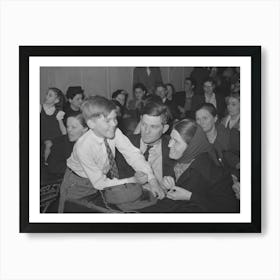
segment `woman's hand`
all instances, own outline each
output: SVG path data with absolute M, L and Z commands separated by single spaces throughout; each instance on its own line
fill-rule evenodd
M 163 176 L 162 184 L 163 188 L 167 191 L 168 191 L 175 187 L 175 182 L 173 177 L 169 176 L 165 176 L 164 178 Z
M 169 198 L 173 200 L 190 200 L 192 194 L 193 193 L 189 191 L 180 187 L 176 186 L 175 185 L 172 189 L 167 192 L 167 198 Z
M 63 119 L 65 114 L 65 112 L 63 111 L 59 111 L 56 116 L 56 119 L 59 121 Z

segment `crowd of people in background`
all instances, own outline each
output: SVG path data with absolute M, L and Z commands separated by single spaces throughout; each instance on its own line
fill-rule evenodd
M 172 83 L 163 83 L 159 67 L 136 67 L 134 71 L 132 94 L 123 89 L 118 89 L 113 92 L 110 100 L 90 93 L 85 93 L 81 86 L 70 86 L 64 95 L 60 89 L 53 87 L 48 89 L 45 100 L 41 107 L 40 119 L 41 123 L 41 183 L 64 178 L 61 193 L 59 212 L 64 212 L 64 204 L 70 191 L 64 186 L 77 181 L 75 190 L 71 189 L 72 197 L 80 199 L 95 190 L 102 190 L 126 183 L 142 184 L 143 188 L 158 199 L 152 203 L 136 208 L 142 212 L 239 212 L 240 185 L 240 67 L 195 67 L 189 76 L 184 79 L 184 91 L 177 91 Z M 108 176 L 112 164 L 110 156 L 114 158 L 118 171 L 117 176 Z M 99 147 L 99 140 L 95 137 L 105 139 L 105 146 Z M 90 141 L 100 148 L 86 147 Z M 118 209 L 134 210 L 122 204 Z M 100 161 L 103 156 L 103 163 L 96 164 L 95 157 Z M 100 118 L 104 118 L 104 123 L 100 123 Z M 100 191 L 103 199 L 105 193 Z

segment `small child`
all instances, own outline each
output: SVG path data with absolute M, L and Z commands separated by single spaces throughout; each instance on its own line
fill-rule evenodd
M 53 139 L 62 135 L 66 135 L 66 129 L 63 122 L 64 115 L 65 113 L 61 110 L 63 106 L 64 100 L 64 96 L 61 90 L 57 88 L 52 87 L 49 88 L 44 102 L 41 107 L 40 119 L 40 123 L 41 141 L 44 145 L 44 156 L 43 154 L 44 163 L 47 164 L 47 160 L 49 155 L 51 151 L 51 148 L 53 144 Z

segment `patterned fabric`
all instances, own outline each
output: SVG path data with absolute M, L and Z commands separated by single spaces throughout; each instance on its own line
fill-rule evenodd
M 110 147 L 108 143 L 106 138 L 105 137 L 104 141 L 108 157 L 109 161 L 110 169 L 109 171 L 111 179 L 114 178 L 119 178 L 119 174 L 117 166 L 115 160 L 114 156 Z
M 147 145 L 147 148 L 144 154 L 145 160 L 148 161 L 150 149 L 154 146 L 150 145 Z

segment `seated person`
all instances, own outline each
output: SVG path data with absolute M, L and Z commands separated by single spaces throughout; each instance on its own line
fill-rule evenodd
M 82 105 L 81 109 L 89 129 L 76 143 L 70 157 L 67 161 L 67 167 L 60 191 L 59 212 L 63 212 L 66 199 L 79 199 L 96 193 L 97 191 L 127 183 L 149 183 L 149 190 L 156 196 L 161 199 L 164 197 L 164 193 L 158 184 L 150 166 L 145 160 L 143 156 L 138 149 L 134 147 L 126 136 L 117 128 L 116 109 L 115 104 L 103 97 L 99 96 L 91 96 Z M 137 171 L 132 178 L 119 179 L 118 171 L 114 157 L 116 147 L 125 158 L 128 163 Z
M 48 164 L 46 168 L 47 177 L 52 178 L 63 178 L 66 168 L 66 161 L 70 156 L 72 152 L 75 143 L 88 129 L 84 119 L 81 113 L 75 116 L 71 116 L 67 118 L 67 135 L 63 135 L 55 139 L 51 148 L 51 152 L 48 158 Z
M 128 102 L 128 106 L 129 114 L 130 114 L 132 118 L 134 118 L 138 120 L 140 119 L 140 113 L 144 105 L 144 101 L 147 95 L 147 91 L 145 86 L 144 85 L 140 83 L 136 83 L 133 87 L 134 97 L 136 97 Z
M 118 124 L 119 125 L 117 125 L 120 130 L 124 133 L 123 122 L 123 113 L 122 106 L 118 100 L 114 99 L 112 99 L 112 101 L 116 107 L 117 120 Z
M 205 212 L 214 213 L 221 212 L 225 213 L 238 211 L 238 203 L 231 188 L 232 184 L 232 180 L 230 175 L 224 168 L 220 166 L 204 133 L 200 127 L 192 120 L 185 119 L 175 124 L 171 133 L 171 138 L 169 142 L 170 151 L 168 156 L 177 161 L 174 168 L 175 178 L 168 176 L 163 178 L 163 185 L 167 192 L 167 198 L 157 202 L 157 204 L 153 206 L 145 208 L 140 212 Z
M 112 95 L 112 100 L 115 101 L 113 100 L 117 101 L 120 107 L 121 114 L 123 118 L 125 118 L 129 117 L 128 111 L 127 110 L 126 105 L 128 94 L 125 90 L 121 89 L 117 89 L 119 90 L 114 91 Z
M 221 164 L 228 168 L 231 173 L 235 175 L 239 178 L 239 174 L 240 150 L 240 134 L 238 130 L 234 129 L 229 129 L 225 128 L 222 124 L 217 124 L 217 120 L 218 120 L 216 108 L 211 103 L 204 103 L 196 112 L 196 122 L 200 125 L 202 129 L 206 134 L 207 138 L 209 142 L 213 147 Z
M 230 129 L 234 128 L 238 130 L 240 130 L 240 94 L 238 93 L 234 93 L 230 94 L 226 99 L 228 115 L 224 118 L 223 118 L 221 122 L 225 127 Z
M 173 100 L 171 101 L 167 99 L 168 92 L 166 86 L 162 84 L 160 84 L 156 86 L 155 94 L 161 98 L 162 103 L 166 105 L 169 109 L 171 113 L 172 117 L 172 119 L 176 119 L 179 118 L 179 113 L 176 104 Z
M 194 115 L 192 103 L 194 96 L 195 87 L 195 83 L 190 77 L 186 77 L 184 83 L 184 91 L 180 92 L 177 92 L 175 96 L 175 100 L 179 113 L 179 119 L 188 118 L 194 118 Z
M 215 92 L 215 83 L 213 79 L 211 78 L 207 78 L 203 84 L 203 88 L 204 92 L 202 95 L 198 94 L 193 96 L 192 103 L 192 111 L 194 112 L 198 110 L 198 108 L 200 108 L 202 104 L 207 103 L 211 103 L 216 109 L 217 113 L 219 117 L 220 118 L 224 117 L 226 108 L 225 99 L 223 95 L 216 93 Z
M 173 169 L 174 161 L 168 158 L 169 150 L 168 145 L 170 137 L 164 134 L 169 128 L 168 122 L 169 116 L 168 108 L 160 102 L 151 101 L 146 103 L 141 113 L 141 118 L 139 127 L 141 133 L 128 136 L 131 142 L 135 147 L 139 148 L 147 161 L 149 162 L 158 181 L 161 182 L 163 177 L 168 175 L 172 176 L 174 173 Z M 121 155 L 117 153 L 116 159 L 120 172 L 120 176 L 124 178 L 128 176 L 132 176 L 135 172 L 129 166 Z
M 73 116 L 77 115 L 81 113 L 80 108 L 84 98 L 84 90 L 80 87 L 82 86 L 70 86 L 72 87 L 68 87 L 66 94 L 67 99 L 68 101 L 65 106 L 64 108 L 65 116 L 65 122 L 69 116 Z
M 43 164 L 47 165 L 47 161 L 53 144 L 54 139 L 61 136 L 66 134 L 66 129 L 63 120 L 65 113 L 62 109 L 64 102 L 64 95 L 60 89 L 52 87 L 48 89 L 45 100 L 41 107 L 40 116 L 40 135 L 41 149 L 43 155 L 42 160 L 43 158 Z

